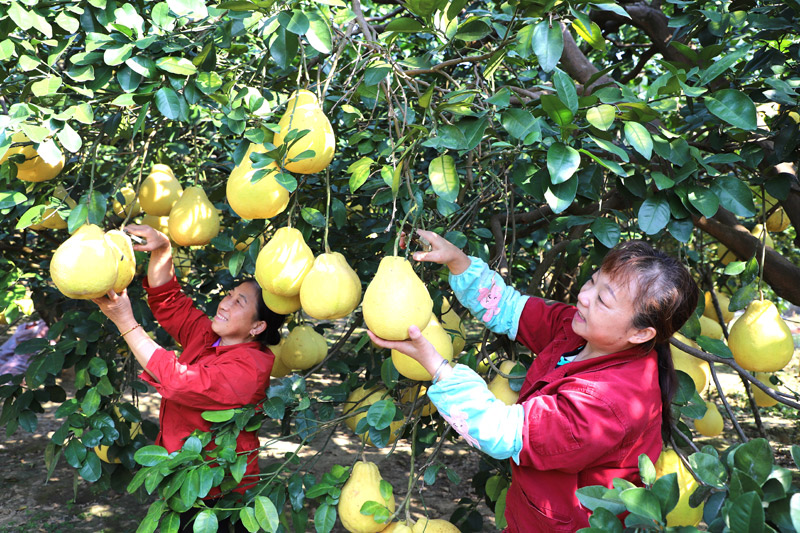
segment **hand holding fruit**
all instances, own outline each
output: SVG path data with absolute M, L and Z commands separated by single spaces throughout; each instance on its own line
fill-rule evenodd
M 130 300 L 127 294 L 127 290 L 123 290 L 119 295 L 111 289 L 106 296 L 92 299 L 93 302 L 98 305 L 102 313 L 112 321 L 120 331 L 126 331 L 136 324 L 136 320 L 133 314 Z
M 151 252 L 163 248 L 168 248 L 170 244 L 166 235 L 147 225 L 129 224 L 123 229 L 128 233 L 139 237 L 145 240 L 145 244 L 138 244 L 134 242 L 133 249 L 137 251 Z
M 465 271 L 470 265 L 470 258 L 460 249 L 443 237 L 434 232 L 417 229 L 417 234 L 428 242 L 431 248 L 429 251 L 419 251 L 412 254 L 413 259 L 417 261 L 426 261 L 446 265 L 453 274 L 459 274 Z
M 372 331 L 368 330 L 368 334 L 373 342 L 379 347 L 392 349 L 402 353 L 412 358 L 421 364 L 432 377 L 439 370 L 439 379 L 445 378 L 452 370 L 447 359 L 437 352 L 433 345 L 422 334 L 420 330 L 417 326 L 411 325 L 408 330 L 409 340 L 401 341 L 389 341 L 375 335 Z

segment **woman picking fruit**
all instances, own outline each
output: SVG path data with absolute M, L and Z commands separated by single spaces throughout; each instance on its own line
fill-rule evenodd
M 662 432 L 670 432 L 670 404 L 677 382 L 667 341 L 695 311 L 699 291 L 687 270 L 678 261 L 638 240 L 620 244 L 608 253 L 598 271 L 582 286 L 575 306 L 523 295 L 510 287 L 480 259 L 469 257 L 437 233 L 418 230 L 418 234 L 430 243 L 430 251 L 413 253 L 413 259 L 446 265 L 450 271 L 450 283 L 459 301 L 496 333 L 508 335 L 538 354 L 528 371 L 516 405 L 508 406 L 492 396 L 481 376 L 462 364 L 451 367 L 413 325 L 409 330 L 410 341 L 386 341 L 369 332 L 376 345 L 401 351 L 419 361 L 434 378 L 427 394 L 445 419 L 457 421 L 454 428 L 477 448 L 498 459 L 511 458 L 512 482 L 506 497 L 507 532 L 571 532 L 589 525 L 589 510 L 581 506 L 574 492 L 579 488 L 592 485 L 611 487 L 614 477 L 639 483 L 638 458 L 643 452 L 655 462 L 662 450 Z
M 162 233 L 146 225 L 128 225 L 125 230 L 146 240 L 145 244 L 134 245 L 134 250 L 150 252 L 147 279 L 143 282 L 154 317 L 183 348 L 180 356 L 159 346 L 143 329 L 134 317 L 127 291 L 117 294 L 111 291 L 107 296 L 93 300 L 116 326 L 144 371 L 140 377 L 154 387 L 162 396 L 159 414 L 160 431 L 155 442 L 170 452 L 178 450 L 194 430 L 209 431 L 211 423 L 201 417 L 203 411 L 237 408 L 249 404 L 257 404 L 264 400 L 275 357 L 266 346 L 278 344 L 285 316 L 270 311 L 263 302 L 261 288 L 254 280 L 245 281 L 229 292 L 218 305 L 215 316 L 210 319 L 182 292 L 175 276 L 169 239 Z M 242 431 L 237 438 L 237 452 L 249 453 L 246 474 L 235 491 L 242 493 L 257 480 L 259 471 L 257 459 L 259 443 L 256 431 Z M 190 510 L 180 516 L 185 527 L 195 512 Z M 207 497 L 216 498 L 220 496 L 220 489 L 214 486 Z

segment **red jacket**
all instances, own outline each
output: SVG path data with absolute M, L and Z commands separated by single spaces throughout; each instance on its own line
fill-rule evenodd
M 178 281 L 174 278 L 169 282 L 153 289 L 144 281 L 149 304 L 157 321 L 184 349 L 178 359 L 175 352 L 159 348 L 153 354 L 146 368 L 156 376 L 157 381 L 144 371 L 139 377 L 153 386 L 162 397 L 159 413 L 160 432 L 155 442 L 170 452 L 180 449 L 185 439 L 195 430 L 209 431 L 211 423 L 202 418 L 201 413 L 208 410 L 224 410 L 264 401 L 275 356 L 255 341 L 231 346 L 212 346 L 219 338 L 211 329 L 211 320 L 202 312 L 194 307 L 193 303 L 181 290 Z M 250 452 L 245 476 L 236 491 L 242 492 L 255 481 L 259 471 L 257 458 L 259 443 L 257 432 L 242 431 L 237 438 L 237 452 Z M 219 489 L 215 486 L 209 494 L 210 498 L 219 495 Z
M 578 488 L 593 485 L 612 487 L 613 478 L 621 478 L 639 484 L 638 457 L 643 452 L 655 462 L 662 448 L 661 427 L 661 404 L 656 351 L 646 353 L 638 348 L 587 360 L 555 366 L 561 355 L 586 343 L 572 331 L 571 322 L 576 308 L 530 297 L 521 316 L 517 340 L 538 354 L 527 374 L 518 401 L 524 408 L 523 448 L 519 465 L 512 461 L 512 483 L 507 494 L 505 514 L 509 532 L 573 532 L 588 525 L 589 511 L 581 506 L 575 494 Z

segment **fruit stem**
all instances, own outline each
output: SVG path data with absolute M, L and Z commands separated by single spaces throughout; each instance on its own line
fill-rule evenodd
M 326 191 L 327 195 L 326 204 L 325 223 L 325 227 L 323 241 L 325 253 L 328 254 L 330 253 L 330 249 L 328 244 L 329 222 L 330 209 L 331 199 L 331 190 L 329 178 L 330 178 L 330 171 L 327 167 L 325 171 Z

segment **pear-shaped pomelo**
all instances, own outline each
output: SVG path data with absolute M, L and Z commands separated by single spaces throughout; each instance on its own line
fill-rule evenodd
M 256 261 L 255 276 L 260 286 L 271 293 L 282 296 L 295 296 L 299 294 L 303 281 L 313 264 L 314 258 L 313 253 L 306 243 L 301 232 L 295 228 L 283 227 L 277 230 L 272 237 L 260 251 Z
M 157 216 L 168 216 L 173 206 L 182 196 L 183 188 L 175 177 L 171 169 L 165 164 L 156 164 L 142 183 L 139 192 L 139 203 L 144 212 L 150 215 Z
M 710 378 L 710 370 L 708 362 L 695 357 L 671 344 L 669 344 L 675 370 L 679 370 L 685 372 L 693 379 L 697 392 L 702 393 L 708 385 Z M 676 332 L 673 336 L 679 341 L 691 346 L 694 348 L 699 348 L 696 342 Z
M 737 319 L 731 328 L 728 340 L 728 345 L 737 363 L 743 368 L 752 372 L 773 372 L 783 369 L 791 359 L 794 351 L 794 344 L 790 329 L 780 316 L 779 312 L 773 303 L 767 300 L 754 300 L 747 307 L 743 315 Z
M 379 337 L 389 340 L 404 340 L 408 338 L 408 330 L 411 325 L 415 325 L 422 331 L 430 320 L 433 303 L 426 287 L 414 271 L 409 261 L 402 257 L 388 256 L 383 258 L 373 279 L 367 287 L 362 304 L 362 309 L 365 322 L 368 328 Z
M 715 437 L 721 434 L 724 426 L 724 421 L 717 407 L 713 402 L 705 401 L 707 409 L 705 414 L 701 419 L 697 419 L 694 421 L 695 429 L 702 435 L 709 437 Z
M 700 486 L 673 449 L 664 449 L 655 464 L 656 478 L 676 472 L 679 490 L 679 499 L 675 507 L 666 515 L 667 525 L 671 527 L 682 526 L 696 526 L 702 520 L 704 502 L 697 507 L 690 507 L 689 498 Z
M 106 233 L 106 237 L 116 253 L 118 258 L 117 277 L 113 289 L 117 294 L 121 293 L 132 281 L 136 273 L 136 261 L 131 239 L 126 233 L 120 230 L 110 230 Z
M 220 231 L 219 213 L 215 206 L 210 202 L 203 189 L 197 185 L 186 189 L 178 200 L 173 206 L 169 214 L 169 237 L 177 244 L 181 246 L 194 246 L 208 244 Z
M 284 296 L 275 294 L 265 289 L 262 289 L 262 297 L 266 306 L 275 313 L 286 315 L 293 313 L 300 309 L 301 303 L 299 295 L 289 296 Z
M 263 168 L 253 169 L 250 153 L 260 153 L 267 150 L 261 145 L 253 143 L 249 147 L 241 163 L 234 168 L 229 177 L 226 184 L 226 197 L 233 211 L 242 218 L 250 220 L 271 218 L 284 211 L 288 204 L 289 198 L 289 191 L 277 182 L 275 178 L 280 169 L 276 163 L 272 163 Z M 256 173 L 266 174 L 256 180 Z
M 297 326 L 289 333 L 281 350 L 281 360 L 284 365 L 294 370 L 306 370 L 322 362 L 327 354 L 328 348 L 325 338 L 314 330 L 311 326 L 304 325 Z
M 103 297 L 114 285 L 117 278 L 118 255 L 109 244 L 101 228 L 91 224 L 85 224 L 57 248 L 50 262 L 50 274 L 57 288 L 67 297 L 77 299 L 89 299 Z
M 303 310 L 311 317 L 320 320 L 331 320 L 344 317 L 351 313 L 360 303 L 362 291 L 360 279 L 340 252 L 323 253 L 316 257 L 311 268 L 306 275 L 302 283 L 299 295 Z
M 13 155 L 22 154 L 26 160 L 16 164 L 17 168 L 17 178 L 24 181 L 33 182 L 41 182 L 50 180 L 56 177 L 64 167 L 66 160 L 62 151 L 60 158 L 46 161 L 41 157 L 28 137 L 22 132 L 17 132 L 12 137 L 12 145 L 0 159 L 0 165 Z
M 376 533 L 384 530 L 388 524 L 381 522 L 376 522 L 372 514 L 361 514 L 362 505 L 368 502 L 374 502 L 385 507 L 391 515 L 396 509 L 393 492 L 390 493 L 388 498 L 384 498 L 385 492 L 381 490 L 382 478 L 378 468 L 374 463 L 365 461 L 357 461 L 354 466 L 349 478 L 341 490 L 337 510 L 343 527 L 350 533 Z
M 280 131 L 275 134 L 273 141 L 275 146 L 280 146 L 286 143 L 290 146 L 284 159 L 281 163 L 286 170 L 303 174 L 311 174 L 324 170 L 332 161 L 335 150 L 335 136 L 330 123 L 312 93 L 306 92 L 299 95 L 295 92 L 287 103 L 287 108 L 279 123 Z M 297 135 L 304 130 L 310 130 L 304 136 L 290 141 L 286 140 L 290 132 L 295 131 L 293 135 Z M 310 157 L 298 158 L 305 152 L 314 152 Z

